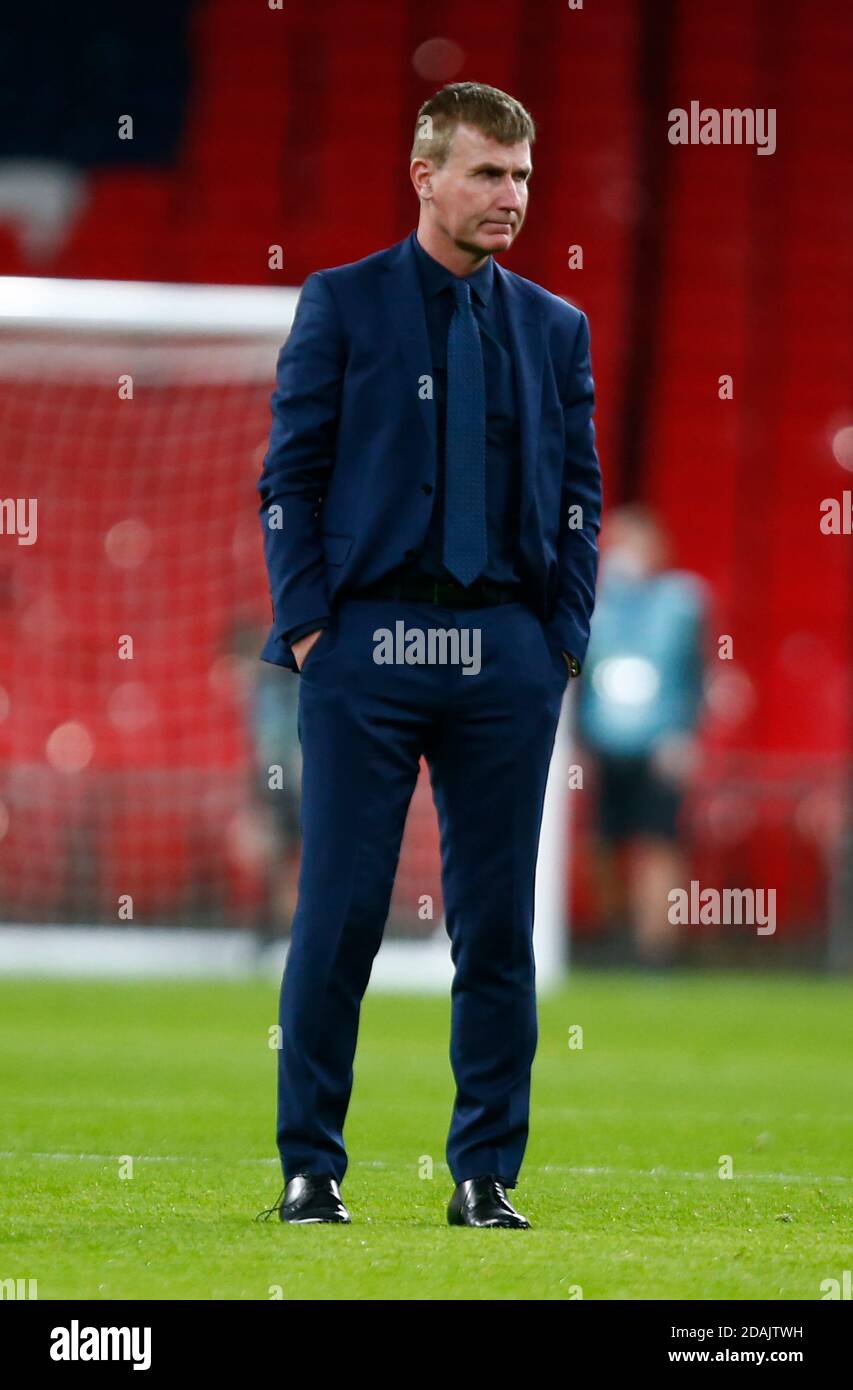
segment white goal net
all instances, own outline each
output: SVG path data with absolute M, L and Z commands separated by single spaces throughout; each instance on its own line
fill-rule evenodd
M 269 433 L 276 355 L 292 321 L 298 290 L 7 279 L 0 286 L 0 920 L 21 934 L 47 925 L 84 926 L 96 955 L 120 934 L 167 927 L 239 932 L 285 943 L 297 885 L 300 757 L 296 726 L 297 677 L 257 659 L 271 618 L 255 489 Z M 408 819 L 388 928 L 373 978 L 412 985 L 449 979 L 449 958 L 442 918 L 438 832 L 424 765 Z M 561 970 L 566 849 L 565 800 L 566 729 L 561 726 L 546 810 L 537 894 L 537 952 L 540 984 Z M 268 787 L 272 763 L 285 772 L 282 790 Z M 432 916 L 423 916 L 425 897 L 435 903 Z

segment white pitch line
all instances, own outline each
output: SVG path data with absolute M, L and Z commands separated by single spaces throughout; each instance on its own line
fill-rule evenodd
M 640 1170 L 603 1166 L 546 1165 L 527 1166 L 526 1171 L 544 1173 L 562 1173 L 580 1176 L 599 1176 L 701 1181 L 717 1178 L 717 1172 L 695 1172 L 657 1168 Z M 806 1183 L 811 1184 L 830 1183 L 853 1184 L 853 1176 L 773 1173 L 734 1174 L 732 1182 Z M 279 1158 L 239 1158 L 226 1160 L 212 1156 L 150 1155 L 127 1155 L 135 1162 L 184 1163 L 188 1165 L 203 1163 L 257 1165 L 279 1165 Z M 0 1159 L 23 1159 L 117 1163 L 126 1155 L 58 1152 L 0 1151 Z M 349 1167 L 389 1168 L 393 1166 L 382 1160 L 351 1160 Z M 442 1170 L 446 1171 L 446 1164 L 437 1164 Z
M 728 1125 L 769 1126 L 781 1123 L 825 1124 L 850 1126 L 853 1121 L 853 1112 L 786 1112 L 763 1109 L 755 1112 L 727 1113 L 702 1110 L 695 1112 L 679 1109 L 649 1112 L 651 1120 L 663 1122 L 672 1121 L 692 1123 L 705 1122 Z M 117 1099 L 113 1097 L 87 1099 L 87 1107 L 106 1110 L 139 1109 L 143 1107 L 186 1107 L 184 1096 Z M 549 1115 L 583 1121 L 597 1118 L 624 1120 L 625 1108 L 611 1107 L 556 1106 L 549 1108 Z M 53 1097 L 45 1095 L 18 1098 L 17 1103 L 23 1107 L 49 1107 L 54 1111 L 61 1107 L 79 1109 L 79 1097 Z M 215 1103 L 224 1110 L 228 1103 L 224 1100 Z
M 27 1158 L 41 1160 L 109 1162 L 118 1162 L 129 1156 L 135 1162 L 172 1162 L 193 1164 L 214 1162 L 222 1163 L 221 1159 L 210 1156 L 174 1155 L 147 1155 L 131 1154 L 127 1155 L 59 1152 L 0 1151 L 0 1159 Z M 229 1163 L 254 1164 L 276 1164 L 279 1160 L 275 1158 L 239 1158 L 229 1160 Z
M 634 1177 L 641 1178 L 699 1180 L 718 1179 L 717 1171 L 695 1172 L 657 1168 L 645 1170 L 628 1169 L 612 1167 L 572 1167 L 564 1165 L 539 1165 L 533 1170 L 539 1172 L 561 1172 L 579 1175 L 600 1175 Z M 735 1173 L 732 1180 L 736 1182 L 761 1181 L 780 1183 L 853 1183 L 853 1176 L 773 1173 Z

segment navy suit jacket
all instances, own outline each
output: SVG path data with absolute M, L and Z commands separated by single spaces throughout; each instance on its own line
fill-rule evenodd
M 409 238 L 356 262 L 312 273 L 304 283 L 289 336 L 278 356 L 276 387 L 271 398 L 273 424 L 257 490 L 274 619 L 259 659 L 297 671 L 296 660 L 284 634 L 303 623 L 329 617 L 339 596 L 373 583 L 417 552 L 426 536 L 436 484 L 436 424 L 430 347 L 415 257 Z M 535 610 L 558 646 L 584 662 L 595 598 L 602 491 L 593 420 L 594 398 L 588 319 L 582 311 L 496 262 L 518 387 L 521 447 L 521 509 L 518 538 L 520 567 Z

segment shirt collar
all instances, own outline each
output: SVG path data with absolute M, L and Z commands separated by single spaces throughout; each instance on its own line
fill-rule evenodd
M 421 245 L 414 230 L 410 235 L 419 268 L 424 293 L 427 298 L 435 296 L 454 282 L 461 279 L 468 283 L 481 304 L 485 306 L 489 303 L 494 283 L 494 267 L 493 258 L 490 253 L 478 270 L 464 277 L 458 277 L 433 258 Z

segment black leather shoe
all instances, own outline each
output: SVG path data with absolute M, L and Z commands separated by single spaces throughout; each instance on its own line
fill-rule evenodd
M 514 1209 L 508 1200 L 503 1184 L 492 1176 L 481 1176 L 462 1182 L 457 1186 L 448 1206 L 447 1215 L 449 1224 L 482 1227 L 529 1228 L 529 1221 Z
M 342 1200 L 337 1182 L 332 1177 L 309 1174 L 296 1174 L 286 1184 L 282 1194 L 282 1200 L 264 1213 L 259 1214 L 259 1219 L 267 1219 L 272 1212 L 277 1210 L 281 1221 L 296 1224 L 334 1223 L 349 1224 L 352 1220 Z

